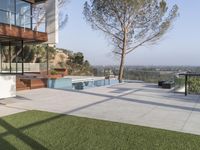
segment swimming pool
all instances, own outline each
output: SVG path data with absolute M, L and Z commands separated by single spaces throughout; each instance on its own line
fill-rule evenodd
M 101 79 L 103 80 L 98 80 L 88 81 L 80 82 L 72 83 L 72 89 L 78 90 L 82 90 L 84 89 L 98 87 L 112 85 L 119 83 L 118 80 L 114 79 Z
M 105 86 L 112 85 L 119 83 L 119 82 L 116 78 L 110 79 L 106 79 L 103 77 L 83 77 L 69 76 L 59 79 L 49 79 L 48 82 L 48 88 L 58 89 L 67 90 L 71 89 L 72 90 L 82 90 L 90 88 Z

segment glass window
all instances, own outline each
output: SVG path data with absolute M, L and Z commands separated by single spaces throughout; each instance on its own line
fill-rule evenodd
M 0 22 L 3 23 L 10 24 L 14 24 L 15 22 L 15 0 L 0 0 Z
M 0 0 L 0 22 L 3 23 L 14 25 L 27 28 L 31 28 L 31 4 L 27 2 L 20 0 Z
M 15 12 L 15 0 L 0 0 L 0 9 L 9 11 L 14 12 Z
M 19 26 L 29 28 L 31 28 L 31 4 L 20 0 L 16 0 L 16 25 Z

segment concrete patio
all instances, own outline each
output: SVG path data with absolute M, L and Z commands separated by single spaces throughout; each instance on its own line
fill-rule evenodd
M 0 106 L 0 116 L 12 114 L 12 108 L 14 113 L 29 110 L 37 110 L 53 112 L 92 118 L 112 121 L 132 124 L 164 129 L 176 131 L 196 134 L 200 135 L 200 96 L 190 95 L 186 97 L 182 94 L 176 94 L 169 90 L 159 89 L 155 84 L 139 83 L 127 83 L 125 84 L 121 84 L 109 87 L 104 87 L 89 89 L 81 91 L 70 91 L 47 89 L 42 89 L 18 92 L 17 97 L 4 100 L 0 100 L 1 105 Z

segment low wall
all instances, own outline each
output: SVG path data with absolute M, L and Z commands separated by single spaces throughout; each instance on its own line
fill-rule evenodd
M 12 97 L 15 97 L 16 95 L 16 76 L 14 75 L 0 75 L 0 99 Z
M 67 90 L 68 89 L 72 89 L 72 79 L 65 78 L 62 78 L 58 79 L 49 79 L 48 82 L 48 88 L 57 89 Z
M 27 72 L 40 72 L 41 68 L 41 65 L 43 64 L 37 63 L 24 63 L 24 71 Z M 5 73 L 5 71 L 9 71 L 10 69 L 10 64 L 8 63 L 2 63 L 2 69 Z M 16 71 L 16 63 L 11 63 L 11 67 L 13 72 Z M 18 66 L 18 71 L 22 71 L 22 65 L 23 64 L 19 63 L 18 64 L 17 68 Z

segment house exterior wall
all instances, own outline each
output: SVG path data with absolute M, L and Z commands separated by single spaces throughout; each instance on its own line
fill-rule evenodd
M 59 30 L 58 19 L 58 0 L 48 0 L 50 1 L 46 1 L 46 26 L 48 37 L 48 42 L 46 43 L 51 44 L 57 44 L 58 42 L 58 34 Z
M 16 76 L 12 75 L 0 75 L 0 99 L 12 97 L 15 97 L 16 95 Z
M 49 39 L 47 39 L 47 34 L 44 29 L 44 32 L 39 32 L 39 30 L 34 30 L 33 23 L 37 24 L 38 22 L 35 23 L 33 20 L 34 20 L 32 16 L 32 5 L 36 3 L 44 2 L 44 0 L 0 0 L 0 72 L 0 99 L 2 99 L 10 97 L 15 97 L 16 95 L 16 75 L 12 75 L 4 74 L 3 69 L 2 54 L 1 56 L 2 50 L 2 46 L 8 46 L 9 48 L 9 55 L 11 55 L 11 47 L 13 46 L 20 45 L 23 53 L 23 49 L 24 43 L 40 43 L 45 42 Z M 17 70 L 13 73 L 11 59 L 9 59 L 7 63 L 9 63 L 9 68 L 8 66 L 9 72 L 10 74 L 19 72 Z M 16 65 L 21 65 L 22 69 L 22 75 L 24 72 L 24 63 L 22 58 L 22 62 L 16 62 Z M 51 0 L 49 1 L 53 1 L 55 0 Z

